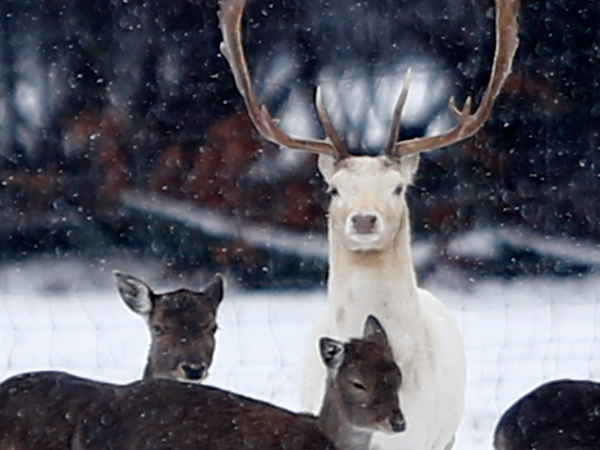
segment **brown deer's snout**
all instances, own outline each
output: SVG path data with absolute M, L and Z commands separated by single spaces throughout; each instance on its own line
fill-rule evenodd
M 374 232 L 377 222 L 377 216 L 374 214 L 369 213 L 365 214 L 356 214 L 351 217 L 353 227 L 356 232 L 360 234 L 369 234 Z
M 194 364 L 189 364 L 184 362 L 180 366 L 186 378 L 192 381 L 199 381 L 203 379 L 206 375 L 207 367 L 206 363 Z
M 402 414 L 399 410 L 394 412 L 392 417 L 389 420 L 389 424 L 392 431 L 396 433 L 405 431 L 406 429 L 406 422 Z

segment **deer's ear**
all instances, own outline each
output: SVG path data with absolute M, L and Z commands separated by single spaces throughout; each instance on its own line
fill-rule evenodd
M 224 293 L 224 280 L 220 274 L 216 274 L 213 278 L 213 280 L 208 284 L 204 290 L 204 294 L 209 297 L 210 300 L 216 305 L 217 305 L 222 301 Z
M 324 362 L 328 368 L 333 369 L 337 369 L 342 363 L 344 359 L 344 344 L 338 341 L 328 338 L 324 337 L 319 340 L 319 345 L 321 356 Z
M 400 170 L 402 174 L 406 179 L 410 183 L 411 183 L 418 169 L 419 165 L 419 153 L 415 153 L 403 157 L 400 159 L 399 164 Z
M 368 338 L 375 339 L 387 344 L 388 342 L 387 336 L 385 331 L 378 319 L 374 315 L 369 315 L 365 322 L 363 333 L 363 338 L 366 339 Z
M 328 155 L 323 154 L 319 154 L 318 161 L 318 167 L 321 174 L 327 183 L 331 178 L 336 170 L 336 160 L 332 157 Z
M 149 315 L 152 310 L 154 293 L 144 282 L 132 276 L 119 271 L 114 271 L 113 274 L 115 278 L 119 294 L 128 307 L 135 312 L 142 315 Z

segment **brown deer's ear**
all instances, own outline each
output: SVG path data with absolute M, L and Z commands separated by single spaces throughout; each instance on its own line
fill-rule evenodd
M 224 293 L 224 282 L 223 278 L 220 274 L 216 274 L 213 278 L 213 280 L 208 284 L 204 290 L 204 294 L 209 297 L 209 298 L 216 306 L 222 301 Z
M 327 367 L 331 369 L 337 369 L 343 362 L 345 353 L 344 344 L 340 342 L 326 337 L 322 337 L 319 342 L 320 353 L 323 360 Z
M 387 336 L 386 332 L 377 318 L 373 315 L 369 315 L 365 322 L 363 334 L 363 338 L 373 338 L 379 340 L 384 343 L 388 344 Z
M 154 296 L 153 292 L 142 280 L 122 272 L 114 270 L 113 274 L 115 278 L 119 294 L 125 303 L 132 311 L 145 316 L 149 315 L 153 308 L 154 304 L 153 300 Z

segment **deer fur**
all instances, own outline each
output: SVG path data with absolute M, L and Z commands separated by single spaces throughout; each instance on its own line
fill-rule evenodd
M 71 440 L 78 420 L 89 405 L 97 397 L 100 386 L 112 386 L 76 377 L 64 372 L 47 371 L 22 374 L 12 377 L 0 384 L 0 450 L 67 450 L 71 448 Z
M 558 380 L 541 385 L 514 403 L 501 417 L 496 427 L 494 435 L 494 446 L 496 450 L 592 450 L 600 448 L 600 383 L 584 380 Z
M 122 298 L 131 309 L 145 318 L 151 332 L 151 346 L 144 375 L 145 379 L 165 379 L 197 383 L 206 376 L 207 368 L 211 364 L 215 345 L 216 311 L 223 296 L 223 280 L 218 274 L 203 291 L 199 292 L 183 289 L 157 295 L 142 281 L 132 276 L 119 272 L 114 272 L 119 292 Z M 0 384 L 0 450 L 67 449 L 78 419 L 82 413 L 104 388 L 109 389 L 112 385 L 86 380 L 61 372 L 36 372 L 14 376 Z
M 428 291 L 418 288 L 411 258 L 409 213 L 405 193 L 418 167 L 418 155 L 410 155 L 399 160 L 383 155 L 377 156 L 352 156 L 335 163 L 331 157 L 320 155 L 319 168 L 327 183 L 332 197 L 329 209 L 329 240 L 330 246 L 328 292 L 328 301 L 315 333 L 345 338 L 356 334 L 364 317 L 371 314 L 381 318 L 397 363 L 403 370 L 402 405 L 407 424 L 407 432 L 392 436 L 376 435 L 373 440 L 375 446 L 382 449 L 431 450 L 450 448 L 463 413 L 466 377 L 464 348 L 460 332 L 452 313 Z M 302 405 L 312 411 L 318 410 L 322 393 L 314 386 L 320 386 L 325 375 L 312 346 L 307 357 L 302 387 Z

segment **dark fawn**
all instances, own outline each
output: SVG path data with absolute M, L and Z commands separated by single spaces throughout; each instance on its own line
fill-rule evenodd
M 166 379 L 191 383 L 197 383 L 206 377 L 208 368 L 211 364 L 215 345 L 216 313 L 223 296 L 223 280 L 219 275 L 215 276 L 205 289 L 199 292 L 183 289 L 157 295 L 141 280 L 121 272 L 114 272 L 120 296 L 132 310 L 145 318 L 151 333 L 151 344 L 143 379 Z M 35 372 L 15 376 L 0 384 L 0 450 L 68 449 L 79 417 L 90 404 L 97 401 L 104 389 L 112 390 L 114 385 L 95 382 L 59 372 Z
M 498 422 L 494 435 L 494 447 L 499 450 L 600 450 L 600 383 L 584 380 L 559 380 L 543 384 L 521 398 L 506 411 Z
M 243 450 L 247 449 L 274 450 L 367 450 L 374 431 L 397 433 L 407 428 L 399 406 L 398 393 L 402 380 L 401 373 L 395 362 L 384 330 L 374 317 L 370 316 L 365 323 L 363 337 L 344 343 L 328 338 L 321 338 L 319 344 L 321 358 L 327 368 L 327 376 L 324 402 L 319 416 L 293 413 L 267 403 L 255 400 L 213 387 L 177 383 L 167 380 L 146 380 L 127 386 L 103 389 L 105 394 L 83 414 L 73 440 L 73 450 L 119 449 L 154 450 Z

